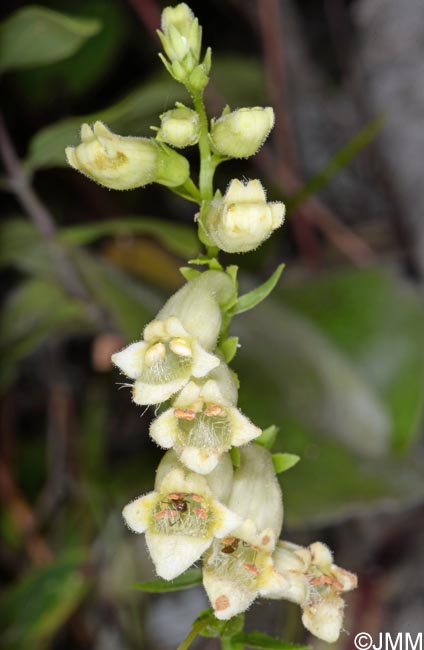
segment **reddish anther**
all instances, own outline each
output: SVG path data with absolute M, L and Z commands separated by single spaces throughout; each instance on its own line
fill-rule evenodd
M 196 494 L 190 494 L 190 498 L 194 501 L 199 502 L 197 503 L 201 503 L 203 502 L 203 498 L 200 496 Z
M 244 568 L 257 576 L 259 575 L 259 571 L 255 565 L 250 563 L 243 563 L 243 568 Z
M 199 508 L 197 507 L 193 509 L 193 510 L 197 517 L 201 518 L 202 519 L 206 519 L 207 517 L 207 512 L 205 508 Z
M 190 421 L 194 419 L 196 415 L 194 411 L 187 409 L 178 408 L 174 410 L 174 414 L 176 418 Z
M 222 410 L 223 410 L 221 406 L 217 405 L 211 405 L 205 409 L 204 412 L 205 415 L 211 417 L 221 414 Z

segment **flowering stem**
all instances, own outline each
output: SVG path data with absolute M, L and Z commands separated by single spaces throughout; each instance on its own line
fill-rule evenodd
M 213 196 L 213 178 L 216 166 L 218 161 L 212 154 L 209 143 L 208 130 L 208 120 L 203 99 L 202 93 L 198 91 L 191 91 L 195 109 L 199 116 L 200 128 L 199 146 L 200 156 L 200 163 L 199 186 L 201 199 L 204 201 L 210 201 Z

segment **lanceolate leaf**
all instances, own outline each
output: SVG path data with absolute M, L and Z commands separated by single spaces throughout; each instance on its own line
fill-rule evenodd
M 25 68 L 30 68 L 59 61 L 73 55 L 87 40 L 101 29 L 101 23 L 97 20 L 66 15 L 41 6 L 28 6 L 17 11 L 0 24 L 0 70 L 4 71 Z
M 174 580 L 170 581 L 159 579 L 135 584 L 134 588 L 138 590 L 150 593 L 160 593 L 177 591 L 193 587 L 202 583 L 202 573 L 200 569 L 190 569 L 178 577 Z
M 298 455 L 287 453 L 275 453 L 272 457 L 275 473 L 278 474 L 286 471 L 294 466 L 299 462 L 300 458 Z
M 275 287 L 280 277 L 284 267 L 284 264 L 280 264 L 267 281 L 255 289 L 240 297 L 230 311 L 231 315 L 236 315 L 247 311 L 253 308 L 269 296 L 269 295 Z
M 110 236 L 135 234 L 152 236 L 159 241 L 170 251 L 185 258 L 190 257 L 198 252 L 199 246 L 195 233 L 195 229 L 191 226 L 177 223 L 173 221 L 152 217 L 120 217 L 97 223 L 82 224 L 65 228 L 60 231 L 60 237 L 63 241 L 75 245 L 88 244 L 103 237 Z

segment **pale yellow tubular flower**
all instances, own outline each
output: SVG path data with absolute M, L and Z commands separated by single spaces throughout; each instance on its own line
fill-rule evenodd
M 143 186 L 155 182 L 164 184 L 172 187 L 182 185 L 187 179 L 189 175 L 189 166 L 187 160 L 174 151 L 149 138 L 125 137 L 114 134 L 103 122 L 97 121 L 92 128 L 87 124 L 83 124 L 81 128 L 81 144 L 75 147 L 67 147 L 65 151 L 68 162 L 71 166 L 101 184 L 111 189 L 120 190 L 127 190 Z
M 205 556 L 203 567 L 203 583 L 217 618 L 226 620 L 246 610 L 258 596 L 278 598 L 285 585 L 286 580 L 274 567 L 272 556 L 282 524 L 283 513 L 281 489 L 275 476 L 271 454 L 266 450 L 256 445 L 240 448 L 240 466 L 235 470 L 232 490 L 227 506 L 243 518 L 243 523 L 228 536 L 220 541 L 216 540 Z
M 150 428 L 150 435 L 159 445 L 165 448 L 173 447 L 182 463 L 191 470 L 206 475 L 215 468 L 222 454 L 234 446 L 240 446 L 259 436 L 262 431 L 250 422 L 235 406 L 237 398 L 237 388 L 226 364 L 222 363 L 203 380 L 189 382 L 177 396 L 171 407 L 154 420 Z
M 217 120 L 212 122 L 211 135 L 211 143 L 214 150 L 223 156 L 227 156 L 233 158 L 246 158 L 255 154 L 265 141 L 274 125 L 275 118 L 273 109 L 270 107 L 254 107 L 250 108 L 242 108 L 225 114 Z
M 183 148 L 197 143 L 199 138 L 200 128 L 199 117 L 197 113 L 181 104 L 177 104 L 177 107 L 168 111 L 161 115 L 161 125 L 157 135 L 157 139 L 177 148 Z
M 295 602 L 302 607 L 302 621 L 304 625 L 312 634 L 329 643 L 337 642 L 342 629 L 344 612 L 344 604 L 341 594 L 356 588 L 357 584 L 357 578 L 354 574 L 343 569 L 334 564 L 331 552 L 323 543 L 317 542 L 306 548 L 285 542 L 279 542 L 273 554 L 274 565 L 277 570 L 286 581 L 279 597 Z
M 235 287 L 227 274 L 215 271 L 208 271 L 185 285 L 167 301 L 154 320 L 145 327 L 142 341 L 134 343 L 112 356 L 113 363 L 126 375 L 135 381 L 133 388 L 133 401 L 140 405 L 157 404 L 166 400 L 185 386 L 191 378 L 203 378 L 220 364 L 220 358 L 211 352 L 215 347 L 222 321 L 221 305 L 230 298 Z
M 134 532 L 146 534 L 146 542 L 158 575 L 167 580 L 172 580 L 183 572 L 199 559 L 212 543 L 214 537 L 224 537 L 240 524 L 240 518 L 221 503 L 213 493 L 205 477 L 186 471 L 177 463 L 174 469 L 170 469 L 169 462 L 164 477 L 156 483 L 157 487 L 155 491 L 137 499 L 125 507 L 123 513 L 126 523 Z M 226 462 L 221 471 L 228 473 L 228 466 Z
M 230 253 L 241 253 L 250 251 L 256 248 L 268 238 L 274 230 L 282 225 L 285 213 L 285 205 L 280 202 L 267 202 L 264 189 L 259 180 L 251 180 L 245 184 L 235 178 L 230 184 L 224 196 L 213 199 L 205 214 L 204 223 L 208 235 L 214 244 L 224 251 Z

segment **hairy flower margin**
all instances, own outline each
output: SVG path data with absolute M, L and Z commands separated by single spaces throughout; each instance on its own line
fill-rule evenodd
M 232 158 L 244 158 L 254 155 L 263 144 L 275 123 L 272 107 L 244 107 L 233 111 L 227 106 L 220 117 L 207 122 L 202 93 L 209 80 L 211 53 L 209 48 L 201 61 L 202 29 L 190 8 L 184 3 L 163 9 L 160 36 L 165 55 L 159 54 L 170 75 L 185 86 L 194 100 L 194 110 L 180 103 L 161 115 L 155 138 L 121 137 L 101 122 L 81 125 L 81 144 L 65 148 L 69 165 L 108 188 L 121 190 L 137 188 L 156 182 L 199 204 L 200 210 L 194 218 L 199 227 L 199 237 L 207 248 L 206 255 L 192 263 L 206 265 L 208 270 L 181 269 L 188 281 L 165 304 L 152 321 L 145 326 L 141 338 L 113 355 L 112 361 L 130 381 L 133 401 L 140 406 L 153 405 L 162 409 L 150 426 L 150 436 L 166 451 L 157 469 L 154 490 L 130 502 L 122 513 L 130 530 L 143 534 L 158 575 L 167 580 L 174 579 L 194 563 L 203 560 L 203 583 L 217 618 L 224 621 L 245 611 L 257 597 L 288 600 L 301 606 L 303 625 L 314 635 L 330 644 L 338 639 L 342 629 L 344 612 L 343 593 L 356 588 L 356 576 L 334 564 L 332 554 L 320 541 L 305 548 L 280 539 L 283 522 L 283 505 L 281 488 L 275 474 L 272 453 L 254 442 L 262 431 L 238 409 L 238 380 L 227 364 L 233 356 L 238 339 L 227 338 L 234 307 L 238 301 L 237 267 L 222 268 L 216 252 L 243 253 L 259 247 L 284 221 L 285 209 L 283 202 L 267 202 L 265 190 L 258 179 L 243 182 L 233 178 L 224 195 L 213 191 L 213 173 L 217 164 Z M 191 178 L 188 160 L 173 150 L 199 143 L 200 161 L 199 188 Z

